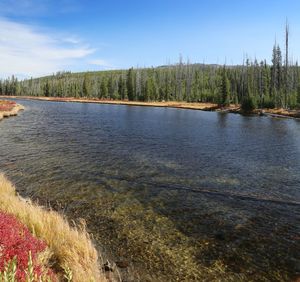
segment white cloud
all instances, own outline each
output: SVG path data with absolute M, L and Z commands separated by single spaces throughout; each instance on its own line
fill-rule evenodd
M 99 67 L 109 68 L 113 68 L 113 67 L 110 63 L 105 60 L 101 59 L 93 59 L 95 60 L 91 60 L 88 62 L 90 65 L 101 66 Z
M 72 36 L 70 37 L 63 38 L 63 41 L 67 43 L 75 44 L 79 44 L 80 43 L 80 39 L 77 39 L 79 38 L 73 36 L 72 38 Z
M 75 37 L 71 37 L 67 38 L 62 36 L 58 37 L 48 32 L 43 32 L 32 26 L 14 22 L 4 18 L 0 18 L 0 77 L 3 77 L 14 74 L 21 77 L 37 76 L 49 74 L 57 71 L 66 69 L 69 70 L 72 65 L 96 51 L 95 50 L 85 45 L 80 45 L 80 41 Z

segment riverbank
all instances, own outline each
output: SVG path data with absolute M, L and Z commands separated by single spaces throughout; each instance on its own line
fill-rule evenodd
M 133 101 L 121 100 L 102 100 L 98 99 L 78 98 L 71 98 L 49 97 L 18 96 L 0 96 L 0 98 L 14 98 L 46 101 L 65 102 L 88 103 L 106 104 L 119 105 L 136 106 L 155 107 L 162 107 L 184 109 L 196 110 L 209 111 L 214 111 L 228 113 L 245 114 L 242 110 L 240 105 L 232 104 L 224 107 L 217 104 L 211 103 L 186 102 L 172 101 L 150 102 Z M 282 108 L 270 109 L 265 108 L 261 109 L 256 109 L 251 112 L 246 114 L 260 115 L 263 116 L 269 116 L 281 118 L 293 118 L 300 119 L 300 110 L 287 110 Z
M 211 111 L 216 110 L 220 107 L 216 104 L 210 103 L 198 103 L 178 102 L 174 101 L 162 102 L 144 102 L 138 101 L 116 100 L 102 100 L 98 99 L 78 98 L 71 98 L 49 97 L 44 97 L 22 96 L 0 96 L 0 98 L 14 98 L 34 100 L 48 101 L 63 102 L 89 103 L 107 104 L 120 105 L 136 106 L 159 107 L 163 107 L 178 108 L 187 109 L 202 110 Z
M 10 215 L 17 219 L 20 223 L 24 224 L 36 238 L 46 243 L 47 247 L 47 256 L 43 255 L 43 265 L 46 265 L 54 271 L 60 282 L 64 280 L 64 276 L 72 277 L 71 281 L 106 281 L 103 274 L 100 270 L 100 265 L 97 252 L 88 234 L 85 230 L 84 225 L 80 228 L 71 227 L 65 219 L 60 215 L 52 210 L 47 210 L 31 202 L 30 200 L 19 197 L 12 183 L 2 174 L 0 174 L 0 212 Z
M 0 100 L 0 120 L 2 120 L 4 118 L 12 116 L 16 116 L 17 115 L 19 111 L 24 110 L 24 108 L 23 106 L 12 101 L 10 101 Z

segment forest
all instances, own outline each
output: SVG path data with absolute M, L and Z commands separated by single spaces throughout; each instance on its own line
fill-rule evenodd
M 271 63 L 269 65 L 266 60 L 260 61 L 246 58 L 241 65 L 223 65 L 193 64 L 188 61 L 184 62 L 181 55 L 177 64 L 148 68 L 131 68 L 127 70 L 118 70 L 76 73 L 66 72 L 59 72 L 50 76 L 27 79 L 19 81 L 13 76 L 0 82 L 0 95 L 29 96 L 68 97 L 113 100 L 146 101 L 175 101 L 198 102 L 210 102 L 225 106 L 229 104 L 244 104 L 254 108 L 278 108 L 295 109 L 300 108 L 300 70 L 297 62 L 289 60 L 289 29 L 286 25 L 285 40 L 285 50 L 284 55 L 279 45 L 275 43 L 273 47 Z

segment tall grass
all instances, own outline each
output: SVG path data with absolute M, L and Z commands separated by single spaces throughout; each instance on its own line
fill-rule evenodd
M 3 174 L 0 174 L 0 210 L 13 215 L 17 217 L 22 223 L 26 225 L 35 236 L 45 241 L 49 248 L 52 254 L 48 259 L 53 264 L 52 268 L 61 272 L 62 276 L 66 275 L 71 275 L 74 282 L 95 281 L 106 281 L 104 274 L 100 271 L 98 255 L 96 250 L 88 234 L 84 228 L 72 228 L 64 218 L 56 212 L 46 210 L 32 203 L 28 202 L 17 196 L 14 186 L 6 178 Z M 68 270 L 67 272 L 62 270 Z

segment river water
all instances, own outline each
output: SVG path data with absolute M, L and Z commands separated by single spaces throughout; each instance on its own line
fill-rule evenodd
M 63 212 L 71 219 L 84 218 L 99 249 L 107 256 L 121 266 L 120 271 L 127 281 L 212 281 L 220 278 L 225 281 L 290 281 L 299 276 L 300 234 L 300 122 L 295 120 L 270 118 L 166 108 L 144 107 L 15 100 L 27 109 L 18 116 L 0 121 L 0 168 L 15 184 L 19 192 L 25 196 L 30 196 Z

